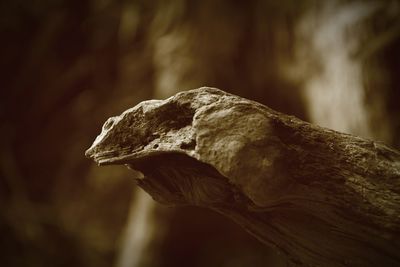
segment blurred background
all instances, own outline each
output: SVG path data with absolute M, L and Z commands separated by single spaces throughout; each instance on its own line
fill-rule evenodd
M 266 104 L 272 108 L 327 127 L 381 141 L 400 148 L 400 1 L 373 1 L 263 0 L 254 1 L 202 0 L 151 1 L 139 0 L 40 0 L 3 0 L 0 4 L 0 143 L 0 261 L 2 266 L 93 266 L 139 267 L 206 266 L 231 267 L 286 266 L 286 260 L 280 255 L 266 247 L 229 220 L 210 211 L 194 207 L 168 208 L 160 206 L 135 187 L 134 173 L 122 167 L 98 167 L 84 156 L 84 151 L 89 147 L 108 117 L 116 115 L 146 99 L 168 97 L 179 91 L 205 86 L 212 86 Z

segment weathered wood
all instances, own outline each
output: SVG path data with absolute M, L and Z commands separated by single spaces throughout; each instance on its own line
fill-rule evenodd
M 145 101 L 106 122 L 101 133 L 86 154 L 100 165 L 113 164 L 124 164 L 143 173 L 145 177 L 137 178 L 137 183 L 157 201 L 171 205 L 196 205 L 210 208 L 231 218 L 263 242 L 276 248 L 287 256 L 293 265 L 316 266 L 400 266 L 400 153 L 382 144 L 316 126 L 272 110 L 258 103 L 229 94 L 215 88 L 201 88 L 180 93 L 168 99 Z

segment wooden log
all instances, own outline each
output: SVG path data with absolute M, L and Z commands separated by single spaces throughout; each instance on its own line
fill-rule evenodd
M 150 194 L 155 200 L 168 205 L 192 205 L 206 207 L 228 216 L 264 243 L 274 247 L 287 256 L 291 264 L 305 266 L 400 266 L 400 152 L 377 142 L 319 127 L 273 110 L 256 102 L 226 93 L 214 88 L 203 87 L 198 89 L 182 92 L 165 100 L 153 100 L 145 101 L 106 122 L 101 133 L 85 154 L 100 165 L 115 164 L 124 164 L 143 173 L 143 177 L 137 178 L 137 184 Z

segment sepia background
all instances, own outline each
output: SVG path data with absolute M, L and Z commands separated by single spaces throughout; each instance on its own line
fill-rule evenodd
M 99 167 L 84 157 L 84 151 L 89 147 L 108 117 L 116 115 L 146 99 L 168 97 L 179 91 L 205 86 L 216 87 L 238 95 L 258 101 L 280 111 L 323 126 L 381 141 L 400 149 L 400 2 L 396 1 L 284 0 L 278 1 L 178 0 L 174 1 L 114 0 L 5 0 L 0 3 L 0 143 L 0 261 L 2 266 L 153 267 L 189 266 L 198 267 L 286 266 L 286 260 L 276 252 L 267 248 L 228 219 L 209 211 L 194 207 L 168 208 L 160 206 L 135 186 L 134 173 L 121 167 Z

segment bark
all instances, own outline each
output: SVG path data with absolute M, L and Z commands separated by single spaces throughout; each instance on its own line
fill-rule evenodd
M 166 100 L 152 100 L 143 102 L 119 116 L 111 118 L 103 125 L 103 130 L 86 154 L 100 165 L 115 164 L 124 164 L 143 173 L 144 177 L 137 178 L 137 183 L 157 201 L 170 205 L 194 205 L 210 208 L 231 218 L 260 240 L 285 254 L 293 265 L 314 266 L 400 266 L 400 153 L 380 143 L 309 124 L 294 117 L 282 114 L 258 103 L 229 94 L 217 89 L 205 87 L 180 93 Z

